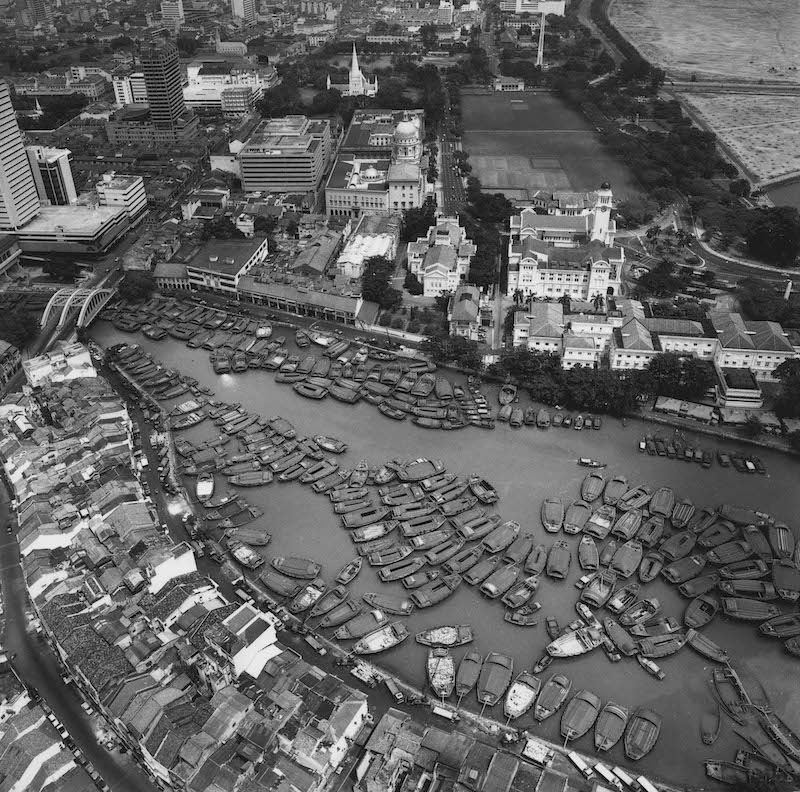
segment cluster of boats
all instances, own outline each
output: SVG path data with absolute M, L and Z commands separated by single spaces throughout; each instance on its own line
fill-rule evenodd
M 537 408 L 530 406 L 524 410 L 518 406 L 517 386 L 506 382 L 501 388 L 498 394 L 498 400 L 501 405 L 497 415 L 497 420 L 508 423 L 512 428 L 519 428 L 523 426 L 534 426 L 540 429 L 547 429 L 551 427 L 579 430 L 588 429 L 600 430 L 602 426 L 602 420 L 600 416 L 578 414 L 574 416 L 558 408 L 552 413 L 547 408 Z
M 720 466 L 724 468 L 732 468 L 741 473 L 758 473 L 763 475 L 767 473 L 766 466 L 758 456 L 744 456 L 734 452 L 729 453 L 719 449 L 714 453 L 710 449 L 692 445 L 676 437 L 672 438 L 648 434 L 639 441 L 638 446 L 640 453 L 646 453 L 652 456 L 656 455 L 687 462 L 700 464 L 704 468 L 711 468 L 715 458 Z

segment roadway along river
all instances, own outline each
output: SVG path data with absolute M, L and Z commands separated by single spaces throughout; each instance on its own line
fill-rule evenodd
M 471 428 L 457 432 L 432 431 L 386 419 L 369 403 L 348 406 L 333 401 L 313 402 L 298 397 L 288 385 L 276 384 L 270 372 L 250 371 L 240 375 L 214 376 L 205 350 L 192 350 L 169 338 L 160 343 L 118 332 L 106 323 L 97 323 L 91 335 L 101 345 L 136 341 L 166 364 L 192 376 L 215 391 L 216 397 L 269 417 L 283 415 L 304 435 L 330 434 L 350 443 L 342 463 L 351 468 L 363 457 L 375 466 L 391 458 L 440 457 L 452 473 L 485 475 L 502 495 L 498 508 L 505 519 L 515 519 L 549 546 L 555 540 L 542 529 L 539 516 L 541 500 L 552 495 L 569 502 L 576 498 L 586 471 L 575 464 L 580 455 L 607 461 L 607 474 L 623 473 L 631 484 L 670 485 L 679 497 L 689 497 L 699 506 L 729 502 L 761 509 L 788 523 L 797 519 L 800 466 L 796 460 L 768 451 L 758 451 L 768 468 L 768 476 L 747 476 L 715 466 L 707 471 L 697 465 L 639 454 L 636 443 L 649 426 L 632 420 L 627 428 L 608 418 L 601 431 L 513 429 L 501 424 L 494 432 Z M 556 661 L 545 674 L 563 672 L 573 680 L 573 690 L 585 688 L 630 708 L 649 706 L 665 718 L 661 738 L 654 751 L 636 766 L 643 771 L 684 785 L 705 783 L 702 760 L 711 757 L 732 760 L 736 748 L 743 747 L 727 720 L 715 747 L 702 746 L 699 734 L 700 715 L 712 706 L 709 663 L 687 647 L 661 663 L 667 679 L 658 683 L 630 659 L 612 665 L 601 651 L 574 660 Z M 410 632 L 441 624 L 471 623 L 477 638 L 468 648 L 482 652 L 499 651 L 514 655 L 515 671 L 529 670 L 548 642 L 544 617 L 554 615 L 563 626 L 576 617 L 578 563 L 574 556 L 569 580 L 559 583 L 545 578 L 535 598 L 542 603 L 539 627 L 522 629 L 503 622 L 503 606 L 489 601 L 465 584 L 444 604 L 413 614 L 409 621 Z M 273 538 L 265 555 L 298 554 L 322 561 L 327 579 L 356 554 L 328 501 L 298 483 L 274 483 L 267 487 L 243 491 L 244 498 L 264 509 L 264 521 Z M 776 710 L 798 728 L 800 693 L 795 683 L 799 662 L 784 652 L 780 642 L 763 639 L 755 627 L 718 618 L 705 631 L 732 654 L 736 665 L 762 680 Z M 411 639 L 378 659 L 385 666 L 423 686 L 426 650 Z M 665 614 L 681 618 L 687 602 L 659 579 L 644 590 L 662 599 Z M 353 584 L 354 591 L 403 591 L 399 584 L 381 584 L 372 569 L 366 569 Z M 558 742 L 558 716 L 537 727 L 526 715 L 516 725 Z M 214 428 L 207 421 L 186 433 L 190 440 L 209 436 Z M 577 749 L 592 752 L 591 735 L 577 741 Z M 619 744 L 607 758 L 626 764 Z M 718 447 L 708 437 L 688 437 L 707 447 Z M 478 709 L 474 694 L 462 705 Z M 500 706 L 490 715 L 502 721 Z M 466 648 L 454 650 L 458 662 Z

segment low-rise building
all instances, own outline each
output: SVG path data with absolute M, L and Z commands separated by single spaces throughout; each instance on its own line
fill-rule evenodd
M 539 352 L 560 354 L 562 346 L 562 338 L 564 330 L 563 304 L 556 302 L 532 302 L 527 311 L 519 311 L 515 313 L 513 333 L 513 346 L 524 346 L 532 351 Z
M 596 367 L 600 358 L 600 352 L 594 339 L 590 337 L 577 335 L 570 333 L 564 333 L 562 340 L 561 367 L 567 370 L 577 366 L 588 368 Z
M 20 370 L 21 364 L 21 355 L 19 350 L 14 346 L 5 341 L 0 340 L 0 388 L 4 388 L 12 377 Z
M 354 230 L 348 238 L 344 247 L 337 260 L 337 267 L 345 277 L 354 280 L 360 279 L 365 261 L 370 258 L 378 256 L 384 257 L 391 261 L 395 260 L 400 234 L 400 217 L 397 213 L 379 214 L 366 213 L 361 215 Z
M 718 347 L 715 357 L 715 362 L 720 369 L 735 368 L 746 368 L 751 370 L 757 379 L 767 381 L 775 380 L 774 370 L 785 360 L 796 357 L 796 353 L 785 332 L 778 323 L 766 321 L 745 321 L 739 313 L 711 313 L 710 320 L 717 337 Z
M 265 260 L 268 253 L 268 239 L 255 238 L 251 240 L 213 239 L 207 242 L 186 264 L 187 274 L 191 287 L 232 294 L 236 294 L 240 278 L 248 273 L 252 268 Z
M 504 76 L 501 75 L 495 78 L 493 85 L 495 91 L 500 92 L 521 92 L 525 90 L 525 84 L 524 80 L 516 78 Z
M 181 262 L 173 261 L 167 262 L 158 262 L 153 271 L 154 280 L 157 289 L 162 290 L 190 290 L 192 287 L 188 274 L 186 264 Z
M 22 252 L 16 237 L 11 234 L 0 234 L 0 276 L 6 272 L 17 263 L 21 256 Z
M 148 202 L 143 178 L 141 176 L 116 174 L 112 172 L 104 174 L 101 181 L 97 183 L 96 188 L 100 206 L 124 209 L 127 215 L 132 228 L 138 225 L 144 218 L 148 210 Z
M 450 335 L 464 337 L 474 341 L 481 340 L 482 330 L 481 293 L 479 287 L 464 285 L 456 289 L 448 304 L 448 320 Z
M 447 292 L 452 293 L 465 282 L 468 276 L 471 261 L 477 250 L 476 245 L 466 237 L 464 229 L 460 226 L 458 218 L 443 218 L 438 219 L 430 229 L 426 237 L 422 237 L 408 246 L 408 267 L 410 272 L 418 277 L 424 288 L 423 294 L 427 297 L 435 297 Z

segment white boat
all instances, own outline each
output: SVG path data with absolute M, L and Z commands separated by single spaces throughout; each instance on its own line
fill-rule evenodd
M 214 493 L 215 483 L 214 477 L 212 473 L 202 473 L 197 477 L 196 488 L 196 496 L 199 501 L 203 502 L 211 499 Z
M 546 646 L 547 653 L 553 657 L 569 657 L 582 655 L 602 645 L 602 635 L 600 631 L 590 628 L 580 628 L 574 631 L 569 632 L 559 637 Z
M 370 633 L 357 642 L 352 651 L 356 654 L 373 654 L 392 648 L 402 642 L 409 634 L 407 628 L 400 622 L 395 622 L 384 626 Z
M 427 661 L 427 673 L 430 685 L 436 695 L 443 699 L 451 695 L 454 689 L 456 671 L 454 658 L 447 648 L 439 647 L 429 649 Z
M 516 719 L 525 714 L 533 705 L 541 687 L 541 682 L 537 677 L 527 672 L 522 672 L 514 681 L 509 688 L 504 701 L 504 713 L 508 719 Z

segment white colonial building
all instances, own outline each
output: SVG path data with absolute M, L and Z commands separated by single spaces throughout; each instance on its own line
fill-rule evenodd
M 598 191 L 586 194 L 556 193 L 535 201 L 537 208 L 549 212 L 541 215 L 534 207 L 523 209 L 520 215 L 511 218 L 509 244 L 508 295 L 519 291 L 524 298 L 558 298 L 566 294 L 572 298 L 585 300 L 619 294 L 625 251 L 614 246 L 615 222 L 611 217 L 612 193 L 609 185 L 605 182 Z
M 359 65 L 355 42 L 354 41 L 348 84 L 333 84 L 329 75 L 327 79 L 327 90 L 336 89 L 345 97 L 360 96 L 374 97 L 377 93 L 378 89 L 378 80 L 376 76 L 371 80 L 362 72 Z
M 411 273 L 417 276 L 424 288 L 423 294 L 427 297 L 435 297 L 447 292 L 452 293 L 467 280 L 471 261 L 476 252 L 476 245 L 466 237 L 464 229 L 460 226 L 457 218 L 439 218 L 434 226 L 429 229 L 428 235 L 408 245 L 408 268 Z

